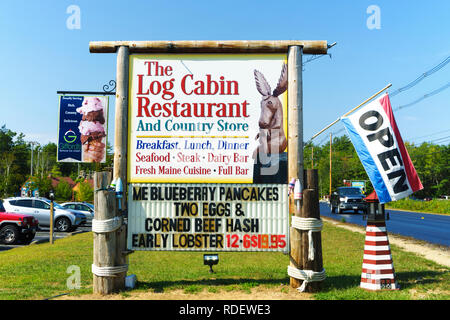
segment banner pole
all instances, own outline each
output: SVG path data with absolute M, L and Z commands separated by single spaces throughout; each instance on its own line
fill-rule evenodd
M 387 89 L 392 86 L 392 84 L 388 84 L 388 85 L 370 97 L 363 102 L 359 105 L 348 112 L 341 117 L 344 117 L 348 115 L 356 110 L 374 98 Z
M 323 132 L 338 122 L 341 118 L 346 116 L 353 112 L 371 100 L 387 89 L 393 85 L 391 84 L 389 84 L 383 88 L 360 104 L 337 119 L 320 131 L 314 135 L 312 137 L 310 140 L 311 141 Z

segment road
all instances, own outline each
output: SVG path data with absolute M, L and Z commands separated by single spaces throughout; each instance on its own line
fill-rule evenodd
M 83 226 L 85 227 L 80 227 L 75 231 L 71 233 L 54 232 L 54 240 L 62 239 L 71 235 L 91 231 L 91 227 L 89 226 Z M 33 241 L 33 243 L 37 243 L 48 242 L 50 237 L 49 232 L 49 228 L 42 228 L 37 232 Z M 0 244 L 0 252 L 14 248 L 20 247 L 25 246 L 21 244 L 13 245 L 8 245 Z
M 414 238 L 419 240 L 423 240 L 435 244 L 447 246 L 450 246 L 450 215 L 445 216 L 443 215 L 410 212 L 408 211 L 385 210 L 389 215 L 390 219 L 386 221 L 386 225 L 388 234 L 397 234 Z M 366 226 L 366 221 L 364 221 L 361 213 L 355 214 L 350 211 L 339 215 L 331 213 L 328 203 L 324 202 L 320 202 L 320 212 L 321 216 L 325 216 L 340 221 L 344 218 L 346 222 Z

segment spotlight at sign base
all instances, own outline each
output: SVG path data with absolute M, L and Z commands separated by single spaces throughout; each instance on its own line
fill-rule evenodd
M 364 289 L 375 291 L 378 290 L 398 290 L 399 288 L 395 276 L 395 272 L 385 223 L 384 221 L 376 222 L 372 222 L 368 221 L 366 231 L 364 254 L 360 287 Z

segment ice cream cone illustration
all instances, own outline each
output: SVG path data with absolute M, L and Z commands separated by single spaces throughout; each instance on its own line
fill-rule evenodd
M 104 125 L 105 121 L 102 102 L 98 97 L 85 97 L 81 108 L 77 108 L 77 112 L 81 113 L 83 116 L 79 126 L 79 130 L 81 134 L 83 161 L 88 162 L 101 162 L 104 160 L 106 143 L 105 145 L 105 139 L 106 135 Z

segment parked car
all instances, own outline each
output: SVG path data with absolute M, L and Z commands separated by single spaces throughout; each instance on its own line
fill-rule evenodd
M 333 214 L 337 211 L 338 214 L 342 213 L 345 210 L 353 210 L 355 214 L 360 210 L 366 213 L 367 209 L 367 204 L 364 200 L 365 196 L 364 195 L 359 187 L 338 187 L 336 192 L 331 195 L 330 204 L 331 210 Z
M 15 244 L 20 241 L 25 244 L 29 244 L 34 239 L 38 225 L 38 220 L 30 215 L 26 215 L 18 214 L 7 212 L 3 205 L 0 199 L 0 242 L 8 245 Z
M 50 227 L 50 200 L 45 198 L 27 197 L 13 197 L 11 198 L 4 199 L 3 203 L 6 210 L 10 212 L 31 215 L 39 220 L 39 226 Z M 81 213 L 71 210 L 67 210 L 54 201 L 54 226 L 58 232 L 70 232 L 75 230 L 86 222 L 86 217 Z
M 65 202 L 67 203 L 62 203 L 61 206 L 67 209 L 75 210 L 80 212 L 84 214 L 86 216 L 88 225 L 89 224 L 91 224 L 94 217 L 94 207 L 92 204 L 85 202 Z

